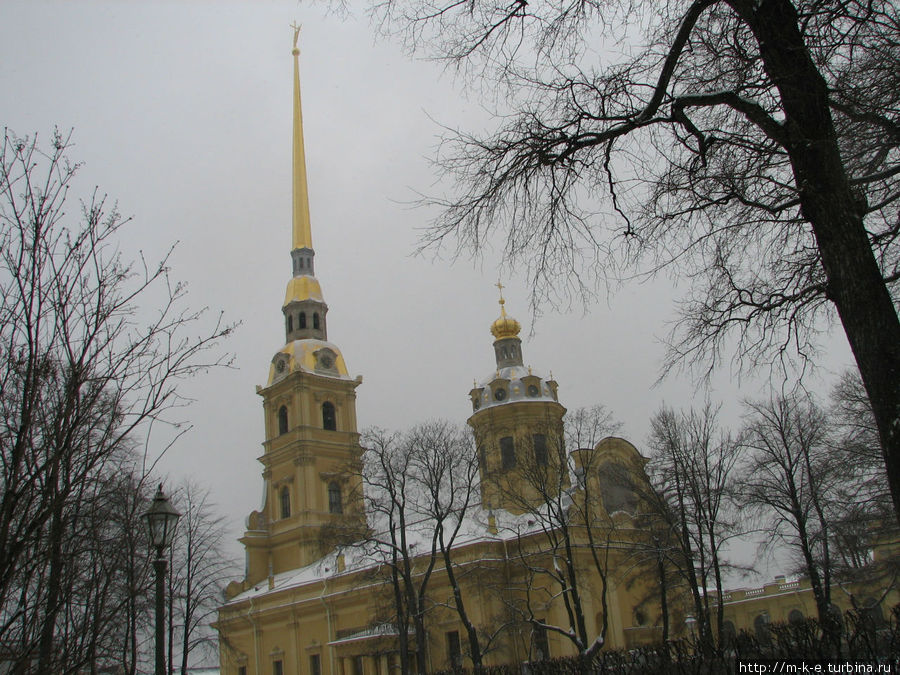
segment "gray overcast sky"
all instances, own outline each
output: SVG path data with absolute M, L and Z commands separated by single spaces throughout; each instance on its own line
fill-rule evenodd
M 82 194 L 97 184 L 134 220 L 124 251 L 158 259 L 175 239 L 180 242 L 173 259 L 174 276 L 190 283 L 190 301 L 244 323 L 226 347 L 235 354 L 235 370 L 214 372 L 186 388 L 198 400 L 188 413 L 196 428 L 166 455 L 162 467 L 174 479 L 187 474 L 209 487 L 238 534 L 245 516 L 260 503 L 261 403 L 254 386 L 265 383 L 270 359 L 284 342 L 281 306 L 290 272 L 291 21 L 301 22 L 301 77 L 316 270 L 329 306 L 329 338 L 341 348 L 351 373 L 364 375 L 357 402 L 360 425 L 399 428 L 436 416 L 464 422 L 470 411 L 467 395 L 473 381 L 494 369 L 489 325 L 498 314 L 496 287 L 499 252 L 487 251 L 481 261 L 450 261 L 410 256 L 430 213 L 407 206 L 416 193 L 432 190 L 435 178 L 428 161 L 440 132 L 434 120 L 465 129 L 490 123 L 478 101 L 465 99 L 462 86 L 433 63 L 410 60 L 394 43 L 374 41 L 365 17 L 323 16 L 320 4 L 299 7 L 294 1 L 63 2 L 6 0 L 0 6 L 0 121 L 21 135 L 74 127 L 74 158 L 83 161 Z M 643 449 L 648 419 L 663 401 L 676 407 L 689 404 L 694 389 L 685 378 L 672 378 L 654 389 L 663 350 L 659 342 L 673 313 L 671 282 L 630 287 L 590 307 L 588 313 L 546 311 L 532 328 L 524 279 L 505 273 L 507 309 L 523 323 L 525 362 L 560 381 L 560 402 L 571 408 L 603 402 L 625 424 L 622 435 Z M 724 372 L 713 396 L 731 401 L 760 392 L 756 385 L 732 383 Z M 843 337 L 838 330 L 829 347 L 833 373 L 850 361 Z

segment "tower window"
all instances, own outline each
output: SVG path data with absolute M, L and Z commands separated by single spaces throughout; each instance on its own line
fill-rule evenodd
M 500 443 L 501 457 L 501 465 L 503 470 L 507 470 L 516 466 L 516 459 L 514 441 L 512 437 L 501 437 L 499 443 Z
M 289 314 L 287 317 L 287 330 L 289 333 L 293 331 L 293 316 Z
M 286 406 L 280 406 L 278 413 L 278 426 L 279 434 L 285 434 L 288 430 L 288 414 Z
M 335 482 L 331 482 L 328 486 L 328 501 L 329 513 L 335 514 L 339 514 L 343 513 L 342 505 L 341 490 L 339 485 Z
M 307 324 L 306 320 L 306 316 L 304 312 L 300 312 L 298 316 L 298 328 L 301 329 L 305 329 Z
M 322 410 L 323 428 L 326 430 L 336 430 L 336 417 L 334 404 L 327 401 L 322 404 Z
M 319 330 L 320 326 L 320 321 L 318 313 L 313 313 L 313 329 Z
M 535 434 L 532 436 L 534 453 L 534 460 L 536 465 L 541 466 L 546 466 L 548 463 L 548 452 L 546 440 L 546 436 L 543 434 Z
M 289 518 L 291 514 L 290 497 L 290 492 L 288 486 L 283 486 L 280 492 L 280 510 L 282 519 Z

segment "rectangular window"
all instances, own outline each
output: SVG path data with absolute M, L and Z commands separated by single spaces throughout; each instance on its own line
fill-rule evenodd
M 548 462 L 548 452 L 546 438 L 545 434 L 535 434 L 532 436 L 534 453 L 534 460 L 537 466 L 547 466 Z
M 247 667 L 245 666 L 239 666 L 238 669 L 238 675 L 247 675 Z
M 364 675 L 364 664 L 362 655 L 358 655 L 353 658 L 353 675 Z
M 283 663 L 280 659 L 273 662 L 273 675 L 284 675 L 283 668 Z
M 321 675 L 321 671 L 320 654 L 313 654 L 309 656 L 310 670 L 310 675 Z
M 547 631 L 543 624 L 544 619 L 540 619 L 539 623 L 535 623 L 533 629 L 533 659 L 537 661 L 549 659 L 549 644 Z
M 459 631 L 450 631 L 446 633 L 448 659 L 452 668 L 460 668 L 462 664 L 462 659 L 460 645 Z
M 513 437 L 500 437 L 501 465 L 503 470 L 507 470 L 515 467 L 516 463 L 515 447 Z

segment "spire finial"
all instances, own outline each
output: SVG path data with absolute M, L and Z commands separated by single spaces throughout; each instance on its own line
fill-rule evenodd
M 301 27 L 296 21 L 291 23 L 291 27 L 294 31 L 293 43 L 293 47 L 292 54 L 295 56 L 299 55 L 298 41 Z
M 505 305 L 505 300 L 502 293 L 504 286 L 499 278 L 496 286 L 499 290 L 499 302 L 501 309 L 501 316 L 506 318 Z

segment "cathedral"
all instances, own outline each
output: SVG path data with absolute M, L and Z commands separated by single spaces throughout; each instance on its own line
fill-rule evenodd
M 447 515 L 461 533 L 450 555 L 435 555 L 437 523 L 427 516 L 400 523 L 372 512 L 364 448 L 357 428 L 356 401 L 363 378 L 351 375 L 339 347 L 328 339 L 326 302 L 315 271 L 300 93 L 299 58 L 295 33 L 293 84 L 293 189 L 291 271 L 283 304 L 284 343 L 271 360 L 265 386 L 256 388 L 263 401 L 265 438 L 262 444 L 263 507 L 249 515 L 242 542 L 246 561 L 244 579 L 230 583 L 214 627 L 219 633 L 221 675 L 388 675 L 394 672 L 427 672 L 526 662 L 595 652 L 600 649 L 628 649 L 691 633 L 692 623 L 685 590 L 658 552 L 667 546 L 667 529 L 655 526 L 645 458 L 623 438 L 605 438 L 593 447 L 566 447 L 558 382 L 524 363 L 519 323 L 507 313 L 500 283 L 500 316 L 490 325 L 496 367 L 469 390 L 471 441 L 471 493 L 474 497 L 465 510 Z M 809 580 L 779 578 L 761 588 L 724 592 L 724 630 L 749 629 L 764 642 L 768 623 L 816 616 Z M 900 588 L 860 582 L 833 597 L 843 612 L 857 596 L 870 613 L 900 601 Z M 399 538 L 406 542 L 389 553 L 367 543 Z M 875 560 L 897 556 L 897 542 L 874 551 Z
M 326 302 L 315 272 L 300 94 L 299 55 L 295 36 L 293 83 L 293 189 L 291 271 L 283 304 L 284 344 L 272 358 L 265 386 L 256 388 L 263 401 L 265 432 L 262 457 L 264 489 L 263 507 L 249 515 L 241 542 L 247 555 L 244 580 L 230 583 L 215 626 L 219 634 L 222 675 L 387 675 L 402 664 L 401 642 L 409 652 L 409 669 L 438 670 L 472 666 L 467 628 L 483 633 L 482 665 L 512 663 L 573 654 L 602 647 L 624 648 L 661 639 L 660 610 L 654 575 L 633 555 L 648 532 L 635 485 L 646 481 L 643 458 L 628 441 L 609 437 L 593 448 L 563 448 L 563 415 L 557 382 L 524 364 L 519 322 L 507 314 L 500 285 L 500 316 L 490 325 L 497 368 L 470 390 L 472 413 L 468 421 L 477 444 L 479 485 L 466 517 L 466 538 L 454 548 L 453 576 L 439 560 L 433 567 L 424 631 L 401 641 L 387 577 L 377 572 L 388 563 L 352 543 L 380 525 L 367 516 L 362 487 L 363 449 L 357 427 L 356 404 L 362 378 L 350 373 L 339 347 L 328 339 Z M 561 537 L 552 515 L 560 509 L 573 514 Z M 466 598 L 468 625 L 462 625 L 453 597 Z M 593 537 L 606 542 L 600 561 Z M 413 576 L 426 563 L 412 558 Z M 333 532 L 343 533 L 337 544 Z

